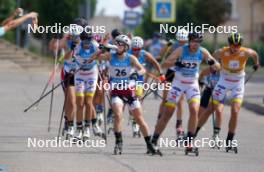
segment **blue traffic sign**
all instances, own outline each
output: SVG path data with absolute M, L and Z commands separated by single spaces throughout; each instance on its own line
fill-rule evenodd
M 175 22 L 175 18 L 176 10 L 175 0 L 153 0 L 152 3 L 152 21 L 155 22 Z
M 139 25 L 141 20 L 141 14 L 139 12 L 133 11 L 125 11 L 124 16 L 123 24 L 126 26 L 131 27 L 129 28 L 133 28 Z

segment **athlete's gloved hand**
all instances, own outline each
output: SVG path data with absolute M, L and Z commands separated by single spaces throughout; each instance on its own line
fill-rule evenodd
M 102 53 L 106 52 L 110 52 L 110 48 L 109 48 L 102 44 L 100 44 L 98 48 L 102 51 Z
M 78 43 L 74 41 L 72 41 L 70 47 L 71 50 L 74 50 Z
M 205 82 L 201 80 L 199 80 L 199 86 L 202 87 L 205 85 Z
M 159 78 L 160 82 L 164 82 L 166 79 L 165 75 L 162 73 L 161 73 Z
M 131 74 L 129 78 L 130 80 L 134 80 L 137 81 L 139 77 L 139 74 L 136 72 L 135 72 Z
M 255 70 L 253 71 L 256 71 L 261 67 L 260 64 L 255 64 L 255 66 L 254 64 L 252 68 Z
M 175 64 L 175 66 L 180 67 L 184 67 L 184 66 L 180 61 L 176 61 Z
M 208 65 L 210 65 L 211 66 L 215 64 L 215 61 L 212 59 L 208 59 L 208 62 L 207 60 Z

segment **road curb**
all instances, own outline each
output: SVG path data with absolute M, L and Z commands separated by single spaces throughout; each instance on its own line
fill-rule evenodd
M 244 100 L 243 102 L 243 106 L 241 107 L 243 107 L 260 115 L 264 115 L 264 107 L 261 106 L 261 105 L 249 102 L 249 101 Z

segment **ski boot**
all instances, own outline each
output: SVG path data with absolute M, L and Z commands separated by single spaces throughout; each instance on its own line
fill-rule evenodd
M 219 150 L 221 146 L 220 142 L 221 144 L 220 140 L 219 135 L 220 134 L 214 133 L 212 137 L 212 141 L 213 139 L 215 143 L 215 146 L 211 148 L 214 148 L 212 149 L 217 148 Z
M 177 145 L 178 145 L 182 146 L 180 145 L 184 139 L 184 131 L 182 127 L 180 127 L 176 129 L 176 141 Z
M 105 133 L 103 133 L 100 127 L 96 124 L 94 126 L 93 124 L 93 128 L 92 126 L 94 136 L 98 136 L 103 138 L 104 140 L 106 136 L 105 137 Z
M 139 130 L 139 126 L 134 120 L 132 124 L 133 138 L 137 137 L 135 136 L 141 137 L 140 128 Z
M 64 132 L 66 133 L 65 138 L 66 140 L 70 140 L 70 139 L 74 138 L 74 134 L 75 130 L 74 131 L 74 126 L 70 125 L 68 126 L 68 130 Z
M 117 142 L 114 148 L 114 155 L 118 155 L 117 154 L 121 155 L 122 154 L 123 144 L 122 142 L 118 142 L 118 144 Z
M 152 143 L 148 144 L 147 145 L 147 154 L 154 155 L 156 155 L 163 156 L 163 155 L 158 148 L 158 146 Z
M 187 155 L 191 153 L 194 153 L 196 157 L 197 156 L 199 155 L 199 151 L 198 148 L 193 146 L 189 144 L 185 149 L 185 155 Z
M 96 107 L 96 111 L 98 124 L 100 126 L 102 126 L 104 120 L 103 113 L 103 107 L 101 105 L 97 105 Z
M 77 128 L 77 129 L 74 135 L 74 141 L 77 142 L 78 140 L 82 140 L 83 134 L 83 129 L 81 128 Z
M 90 138 L 90 127 L 89 126 L 85 126 L 83 132 L 83 141 L 89 140 Z

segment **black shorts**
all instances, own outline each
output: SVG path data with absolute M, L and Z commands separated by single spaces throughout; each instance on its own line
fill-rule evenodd
M 171 83 L 173 80 L 175 73 L 175 71 L 171 69 L 168 69 L 165 76 L 166 77 L 166 81 Z
M 62 69 L 61 78 L 64 82 L 62 83 L 63 89 L 64 89 L 70 86 L 74 86 L 75 85 L 74 82 L 74 74 L 68 73 L 63 70 Z
M 200 106 L 204 108 L 207 108 L 209 103 L 210 98 L 212 94 L 213 89 L 212 89 L 208 87 L 206 87 L 203 92 L 202 95 L 200 103 Z

